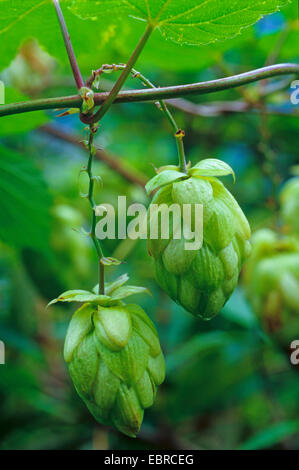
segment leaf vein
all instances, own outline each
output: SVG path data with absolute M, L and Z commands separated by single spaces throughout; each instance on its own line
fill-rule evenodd
M 4 29 L 0 30 L 0 34 L 2 34 L 8 31 L 16 24 L 24 18 L 44 4 L 48 3 L 47 2 L 47 0 L 42 0 L 42 1 L 35 5 L 30 9 L 27 11 L 26 11 L 6 26 Z

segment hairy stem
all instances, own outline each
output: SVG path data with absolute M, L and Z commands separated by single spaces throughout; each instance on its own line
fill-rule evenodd
M 93 196 L 94 184 L 95 179 L 92 173 L 92 168 L 93 158 L 95 153 L 95 149 L 93 144 L 94 138 L 95 133 L 97 132 L 97 128 L 91 125 L 89 131 L 89 136 L 87 145 L 89 152 L 89 156 L 88 163 L 86 169 L 89 179 L 89 187 L 87 197 L 90 203 L 92 211 L 92 218 L 91 225 L 90 236 L 93 242 L 98 256 L 99 264 L 99 294 L 104 294 L 104 267 L 101 262 L 103 255 L 102 249 L 99 241 L 95 234 L 96 224 L 96 211 L 95 213 L 96 205 Z
M 113 103 L 144 102 L 175 98 L 190 95 L 201 95 L 226 90 L 268 78 L 277 76 L 294 74 L 299 75 L 299 64 L 286 63 L 265 67 L 240 74 L 215 80 L 190 84 L 151 89 L 122 91 L 118 93 Z M 77 94 L 72 96 L 68 96 L 53 98 L 35 100 L 24 102 L 9 104 L 0 106 L 0 117 L 14 114 L 18 114 L 31 111 L 71 107 L 74 108 L 80 108 L 82 104 L 82 98 Z M 95 105 L 99 105 L 105 102 L 109 95 L 108 91 L 101 93 L 95 93 L 94 98 Z
M 69 60 L 77 88 L 79 89 L 84 86 L 84 82 L 75 56 L 71 41 L 60 4 L 58 0 L 53 0 L 54 5 L 55 7 L 62 33 Z

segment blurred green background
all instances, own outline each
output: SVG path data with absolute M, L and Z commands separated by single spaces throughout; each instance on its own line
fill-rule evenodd
M 131 439 L 97 424 L 75 392 L 62 357 L 63 342 L 67 326 L 75 306 L 59 305 L 45 311 L 45 304 L 67 289 L 90 289 L 97 283 L 97 267 L 95 251 L 80 229 L 89 230 L 90 210 L 88 202 L 78 195 L 86 183 L 79 178 L 80 169 L 87 163 L 87 153 L 74 143 L 83 139 L 86 132 L 77 115 L 57 117 L 58 112 L 39 112 L 0 119 L 0 339 L 5 343 L 6 365 L 0 365 L 0 449 L 299 449 L 299 369 L 291 365 L 287 353 L 264 332 L 245 295 L 241 279 L 238 287 L 219 315 L 208 323 L 196 320 L 167 297 L 155 282 L 152 263 L 147 251 L 145 241 L 111 240 L 103 242 L 104 254 L 125 260 L 125 264 L 107 270 L 107 281 L 127 271 L 132 283 L 148 287 L 153 297 L 139 296 L 133 299 L 142 306 L 157 326 L 167 363 L 167 379 L 160 388 L 155 405 L 147 411 L 138 439 Z M 299 106 L 290 105 L 291 77 L 283 77 L 228 91 L 192 98 L 199 106 L 187 113 L 177 108 L 190 107 L 190 102 L 180 101 L 172 108 L 179 124 L 186 132 L 185 145 L 187 157 L 193 164 L 203 158 L 219 158 L 231 165 L 236 173 L 236 185 L 229 176 L 223 180 L 246 214 L 254 231 L 264 227 L 276 228 L 279 223 L 278 193 L 298 159 Z M 274 63 L 299 61 L 298 41 L 297 1 L 290 6 L 261 20 L 235 39 L 198 48 L 166 43 L 154 34 L 136 67 L 158 86 L 180 84 L 217 78 Z M 149 203 L 142 184 L 154 174 L 153 167 L 176 163 L 176 147 L 167 121 L 153 104 L 114 105 L 102 122 L 95 146 L 102 149 L 93 172 L 102 177 L 103 187 L 96 188 L 96 201 L 116 204 L 118 195 L 127 195 L 128 205 L 134 202 Z M 58 96 L 76 93 L 65 54 L 54 60 L 35 41 L 25 39 L 20 50 L 15 52 L 12 45 L 4 50 L 0 75 L 6 86 L 6 102 L 20 101 L 28 97 Z M 84 75 L 103 63 L 124 62 L 136 39 L 125 32 L 102 45 L 97 37 L 97 22 L 89 22 L 79 43 L 79 20 L 72 16 L 69 21 Z M 110 87 L 116 74 L 104 76 L 102 83 L 103 90 Z M 99 63 L 91 53 L 88 44 L 96 44 Z M 127 87 L 140 87 L 137 79 L 127 81 Z

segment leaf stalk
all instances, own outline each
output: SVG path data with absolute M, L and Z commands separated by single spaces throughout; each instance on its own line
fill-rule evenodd
M 84 86 L 84 82 L 75 56 L 67 26 L 64 17 L 59 1 L 60 0 L 52 0 L 56 11 L 60 26 L 64 41 L 73 74 L 78 90 Z

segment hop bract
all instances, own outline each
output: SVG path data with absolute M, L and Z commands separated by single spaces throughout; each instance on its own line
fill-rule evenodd
M 250 228 L 247 220 L 235 199 L 216 176 L 233 173 L 232 169 L 225 163 L 215 159 L 208 159 L 200 162 L 194 167 L 189 169 L 187 174 L 181 173 L 176 169 L 164 168 L 147 185 L 148 193 L 159 188 L 153 199 L 152 204 L 165 204 L 169 206 L 175 203 L 183 207 L 184 204 L 203 204 L 203 240 L 202 247 L 197 250 L 187 250 L 185 242 L 191 241 L 184 238 L 176 239 L 172 236 L 173 230 L 171 226 L 169 239 L 162 239 L 160 226 L 158 239 L 152 239 L 148 236 L 148 246 L 149 252 L 154 258 L 157 281 L 171 298 L 193 314 L 204 319 L 209 319 L 218 313 L 233 291 L 237 284 L 242 262 L 249 254 L 251 249 L 249 241 L 250 235 Z M 151 219 L 149 214 L 149 224 Z
M 253 248 L 251 257 L 246 264 L 244 270 L 244 280 L 248 298 L 254 310 L 258 316 L 264 329 L 280 344 L 285 347 L 289 347 L 291 342 L 297 338 L 299 330 L 299 242 L 295 237 L 289 236 L 281 237 L 270 229 L 263 229 L 258 231 L 253 235 L 252 240 Z
M 125 304 L 119 299 L 133 293 L 134 286 L 118 286 L 109 296 L 97 295 L 84 291 L 69 291 L 61 295 L 56 301 L 89 300 L 74 313 L 67 332 L 64 349 L 64 357 L 77 392 L 97 421 L 105 425 L 115 426 L 118 430 L 131 437 L 135 437 L 139 430 L 143 419 L 144 410 L 152 405 L 156 396 L 157 388 L 163 381 L 165 376 L 165 364 L 157 332 L 153 324 L 141 307 L 134 304 Z

